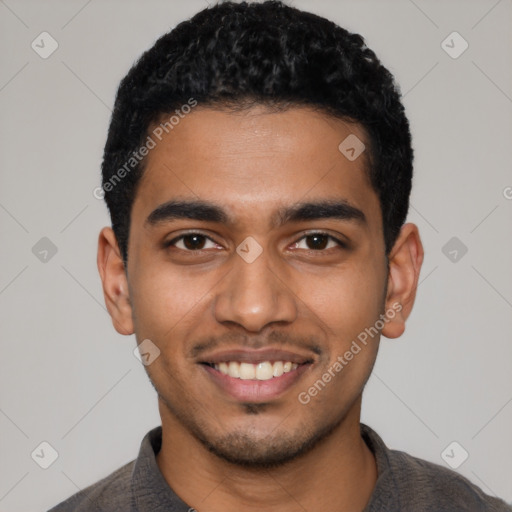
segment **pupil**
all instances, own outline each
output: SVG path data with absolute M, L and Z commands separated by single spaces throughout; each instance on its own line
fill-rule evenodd
M 185 246 L 189 249 L 192 250 L 196 250 L 201 249 L 204 245 L 204 237 L 200 235 L 187 235 L 189 236 L 184 237 L 183 241 Z
M 326 235 L 311 235 L 307 237 L 307 241 L 312 241 L 312 243 L 308 243 L 308 246 L 312 249 L 323 249 L 326 247 L 328 238 Z

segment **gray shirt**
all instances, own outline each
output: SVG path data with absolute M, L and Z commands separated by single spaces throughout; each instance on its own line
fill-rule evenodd
M 455 472 L 443 467 L 411 456 L 403 452 L 388 449 L 380 437 L 368 426 L 361 424 L 361 433 L 364 440 L 376 458 L 378 478 L 369 503 L 363 512 L 451 512 L 462 511 L 475 512 L 479 511 L 512 512 L 512 507 L 501 500 L 487 495 L 465 478 Z M 50 512 L 188 512 L 193 510 L 178 497 L 168 485 L 158 467 L 155 456 L 161 448 L 161 440 L 162 430 L 160 426 L 147 433 L 142 442 L 138 457 L 110 475 L 76 494 L 50 510 Z

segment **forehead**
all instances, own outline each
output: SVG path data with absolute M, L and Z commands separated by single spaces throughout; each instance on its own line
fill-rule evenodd
M 145 168 L 133 207 L 133 219 L 149 215 L 152 209 L 174 198 L 210 200 L 223 205 L 241 219 L 255 216 L 272 216 L 276 206 L 300 201 L 324 199 L 343 199 L 364 211 L 367 216 L 379 216 L 380 211 L 377 197 L 370 185 L 367 173 L 368 155 L 366 149 L 354 160 L 353 155 L 369 145 L 365 131 L 357 124 L 343 121 L 307 108 L 293 108 L 280 112 L 272 112 L 260 106 L 246 111 L 233 113 L 198 107 L 162 134 L 146 158 Z

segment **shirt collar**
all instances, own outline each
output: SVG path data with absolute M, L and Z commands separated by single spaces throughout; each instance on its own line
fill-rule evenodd
M 398 489 L 391 468 L 390 451 L 381 438 L 376 432 L 366 425 L 361 422 L 360 427 L 361 435 L 366 444 L 375 457 L 377 469 L 377 480 L 370 499 L 363 512 L 367 512 L 383 510 L 402 510 L 399 501 L 400 499 Z
M 132 471 L 132 493 L 135 507 L 134 510 L 138 512 L 189 512 L 191 509 L 175 493 L 166 482 L 158 466 L 156 459 L 156 454 L 160 451 L 162 439 L 162 427 L 160 426 L 148 432 L 142 441 L 139 453 Z
M 157 464 L 156 457 L 161 448 L 162 438 L 162 427 L 158 426 L 147 433 L 141 443 L 140 451 L 133 468 L 131 480 L 132 493 L 134 504 L 133 511 L 142 512 L 189 512 L 193 510 L 179 498 L 166 482 Z M 365 510 L 379 510 L 379 505 L 395 501 L 392 497 L 395 495 L 392 475 L 390 475 L 390 463 L 388 455 L 388 449 L 378 434 L 366 425 L 361 423 L 360 427 L 362 438 L 375 456 L 377 466 L 378 478 L 370 500 Z

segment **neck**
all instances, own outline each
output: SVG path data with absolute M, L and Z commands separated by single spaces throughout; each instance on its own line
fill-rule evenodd
M 242 508 L 247 511 L 268 509 L 284 512 L 303 510 L 321 510 L 325 512 L 333 512 L 341 510 L 363 510 L 369 500 L 377 479 L 377 471 L 375 458 L 361 437 L 359 425 L 361 398 L 357 402 L 334 432 L 306 454 L 282 466 L 268 469 L 250 469 L 230 464 L 211 453 L 182 426 L 163 404 L 159 403 L 162 420 L 162 447 L 157 456 L 157 463 L 167 483 L 182 500 L 199 511 L 206 510 L 213 512 L 237 512 Z

